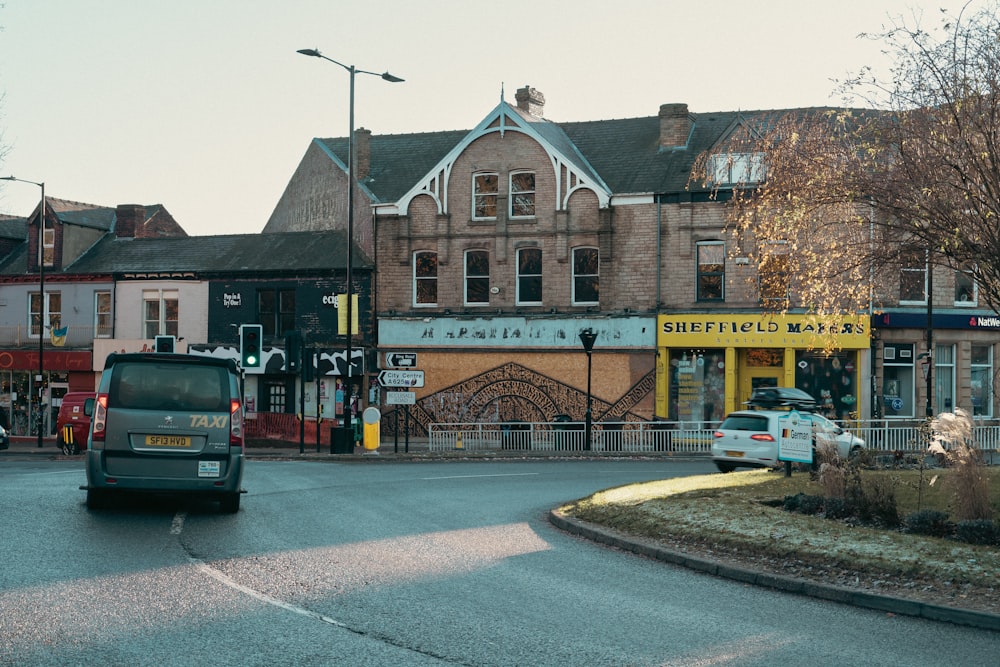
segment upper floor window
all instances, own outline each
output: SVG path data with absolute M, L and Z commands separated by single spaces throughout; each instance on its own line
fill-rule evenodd
M 766 171 L 763 152 L 753 153 L 729 153 L 712 155 L 709 159 L 708 166 L 708 178 L 713 184 L 718 186 L 751 185 L 763 182 L 766 176 Z
M 52 222 L 47 215 L 43 217 L 44 221 L 43 236 L 42 242 L 43 246 L 43 262 L 46 267 L 50 267 L 54 265 L 55 247 L 55 230 Z
M 499 188 L 498 173 L 479 173 L 473 175 L 473 219 L 495 219 L 497 215 L 497 203 Z
M 531 172 L 513 172 L 510 177 L 510 217 L 514 218 L 523 217 L 533 217 L 535 213 L 535 174 Z
M 295 321 L 296 301 L 294 289 L 261 289 L 257 291 L 258 302 L 257 306 L 259 322 L 262 326 L 262 334 L 266 337 L 273 337 L 282 336 L 287 332 L 295 330 Z
M 523 248 L 518 251 L 517 262 L 517 295 L 516 299 L 518 304 L 542 304 L 542 250 L 537 248 Z
M 465 305 L 484 305 L 489 303 L 489 284 L 490 278 L 489 253 L 484 250 L 468 250 L 465 255 Z
M 151 339 L 158 335 L 167 335 L 178 336 L 179 296 L 177 290 L 145 290 L 143 296 L 144 338 Z
M 421 251 L 414 254 L 413 270 L 414 282 L 414 305 L 419 306 L 437 306 L 438 292 L 438 268 L 437 253 L 428 251 Z
M 918 250 L 904 253 L 901 259 L 900 290 L 899 302 L 926 303 L 927 295 L 927 260 L 925 251 Z
M 956 306 L 969 307 L 976 306 L 978 302 L 978 287 L 973 276 L 971 269 L 960 269 L 955 272 L 955 294 L 954 298 Z
M 785 248 L 785 241 L 769 243 L 770 248 L 761 262 L 758 273 L 759 293 L 761 302 L 787 301 L 788 297 L 789 285 L 789 256 L 782 252 Z
M 111 291 L 99 291 L 95 293 L 94 318 L 94 338 L 111 338 L 113 333 L 112 308 Z
M 698 301 L 719 300 L 724 300 L 725 256 L 725 244 L 719 240 L 709 242 L 699 242 L 696 247 L 697 255 L 697 276 L 696 297 Z
M 573 289 L 572 300 L 574 305 L 599 304 L 599 253 L 597 248 L 577 248 L 573 250 Z
M 40 293 L 31 293 L 29 297 L 29 309 L 30 337 L 46 336 L 46 330 L 61 327 L 61 292 L 46 292 L 43 300 Z

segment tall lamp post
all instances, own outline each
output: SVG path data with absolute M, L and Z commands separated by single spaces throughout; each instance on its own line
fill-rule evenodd
M 44 233 L 46 214 L 45 182 L 36 182 L 17 178 L 13 176 L 5 176 L 0 179 L 15 182 L 31 184 L 41 187 L 41 198 L 39 218 L 38 249 L 39 286 L 40 290 L 39 315 L 38 361 L 39 367 L 38 413 L 36 417 L 38 425 L 37 430 L 37 448 L 43 448 L 43 419 L 41 414 L 42 398 L 44 387 L 44 349 L 45 313 L 46 315 L 44 284 Z
M 348 432 L 348 437 L 353 439 L 353 417 L 351 409 L 352 388 L 352 341 L 353 327 L 352 308 L 353 228 L 354 218 L 355 158 L 354 141 L 355 75 L 359 73 L 376 76 L 394 84 L 405 80 L 391 74 L 387 71 L 381 74 L 374 72 L 357 69 L 354 65 L 346 65 L 324 55 L 318 49 L 300 49 L 296 52 L 311 57 L 317 57 L 335 64 L 348 71 L 350 75 L 348 154 L 348 196 L 347 229 L 346 306 L 346 316 L 347 326 L 346 339 L 347 395 L 344 402 L 343 415 L 345 426 Z
M 579 335 L 580 340 L 587 355 L 587 406 L 585 420 L 585 444 L 584 449 L 587 451 L 591 450 L 592 436 L 592 394 L 591 390 L 592 368 L 592 351 L 598 334 L 590 328 L 582 330 Z

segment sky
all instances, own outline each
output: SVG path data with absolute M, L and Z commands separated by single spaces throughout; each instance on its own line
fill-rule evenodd
M 344 67 L 295 52 L 310 47 L 345 65 L 404 78 L 403 84 L 357 73 L 355 84 L 355 125 L 381 135 L 472 129 L 504 98 L 513 105 L 516 89 L 529 85 L 545 95 L 544 117 L 558 122 L 656 116 L 661 104 L 683 102 L 693 113 L 841 105 L 835 84 L 866 65 L 888 72 L 881 44 L 858 36 L 879 31 L 894 18 L 919 16 L 927 28 L 939 25 L 939 8 L 960 9 L 966 0 L 615 0 L 537 0 L 532 3 L 483 3 L 453 0 L 0 0 L 0 148 L 0 175 L 45 183 L 46 196 L 111 207 L 121 204 L 162 204 L 190 235 L 257 233 L 264 227 L 313 137 L 345 137 L 349 130 L 350 75 Z M 28 217 L 38 204 L 41 189 L 30 184 L 0 181 L 0 213 Z

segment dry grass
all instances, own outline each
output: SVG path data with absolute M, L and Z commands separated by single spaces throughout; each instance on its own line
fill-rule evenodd
M 724 549 L 731 553 L 751 554 L 859 572 L 878 577 L 911 577 L 995 587 L 1000 571 L 1000 551 L 995 547 L 971 545 L 953 541 L 853 525 L 824 518 L 790 513 L 781 508 L 780 501 L 794 494 L 825 495 L 821 482 L 810 480 L 808 473 L 798 472 L 789 477 L 775 471 L 750 471 L 665 480 L 605 490 L 561 508 L 564 512 L 579 519 L 613 528 L 622 532 L 668 542 L 683 542 Z M 922 509 L 934 509 L 953 515 L 954 496 L 949 483 L 954 470 L 942 469 L 933 472 L 913 470 L 876 470 L 863 472 L 866 482 L 893 488 L 900 518 Z M 1000 469 L 985 469 L 995 509 L 1000 500 Z

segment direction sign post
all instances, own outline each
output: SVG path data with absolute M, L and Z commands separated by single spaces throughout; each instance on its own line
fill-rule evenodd
M 417 353 L 405 353 L 387 352 L 384 357 L 386 366 L 393 367 L 399 367 L 412 368 L 417 365 Z
M 424 386 L 424 372 L 421 370 L 382 370 L 378 376 L 378 381 L 381 386 L 386 387 L 413 387 L 420 388 Z

